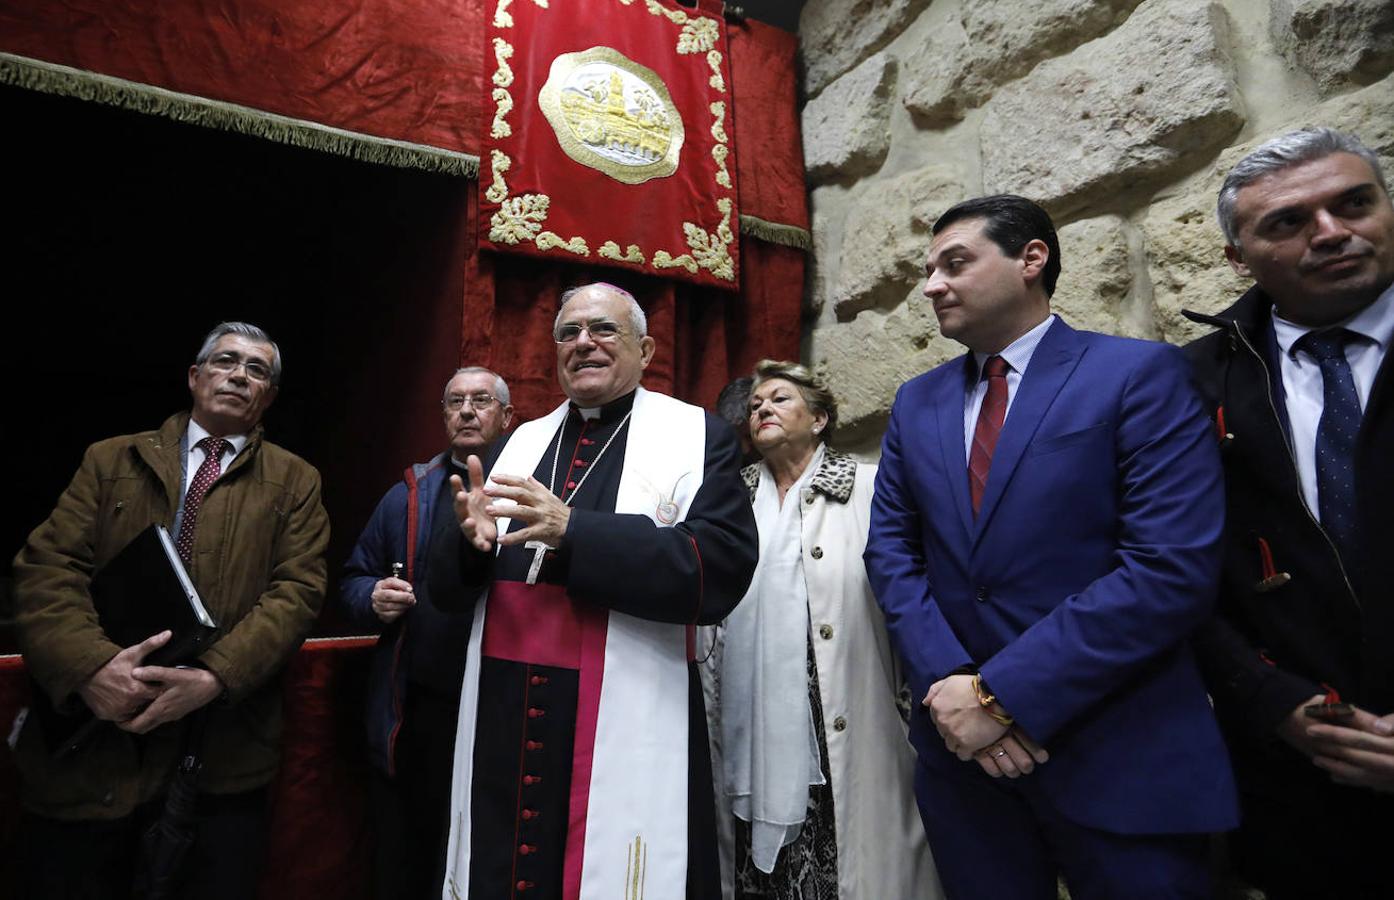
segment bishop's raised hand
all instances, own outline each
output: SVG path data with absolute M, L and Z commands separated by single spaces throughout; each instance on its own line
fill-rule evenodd
M 469 479 L 469 488 L 466 492 L 462 479 L 457 475 L 452 475 L 450 479 L 453 495 L 454 510 L 464 536 L 474 547 L 483 552 L 492 552 L 497 535 L 496 519 L 486 510 L 492 499 L 484 493 L 484 479 L 481 461 L 477 455 L 471 455 L 465 460 Z

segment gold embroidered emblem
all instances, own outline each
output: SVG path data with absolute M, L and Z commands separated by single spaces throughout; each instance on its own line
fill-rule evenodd
M 575 161 L 625 184 L 638 184 L 675 173 L 685 135 L 684 124 L 665 84 L 656 73 L 609 47 L 600 46 L 576 53 L 561 54 L 553 60 L 548 79 L 539 94 L 539 103 L 564 152 Z

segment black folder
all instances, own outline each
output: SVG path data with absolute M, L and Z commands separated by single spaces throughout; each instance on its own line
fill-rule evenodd
M 153 524 L 138 535 L 93 576 L 90 589 L 101 626 L 111 640 L 122 647 L 128 647 L 167 629 L 173 632 L 169 642 L 145 656 L 144 665 L 171 666 L 189 663 L 204 650 L 215 634 L 216 624 L 205 608 L 180 559 L 168 530 L 162 524 Z
M 162 631 L 173 631 L 169 642 L 145 656 L 142 666 L 176 666 L 191 663 L 207 647 L 216 631 L 216 624 L 205 608 L 177 552 L 167 528 L 156 523 L 145 529 L 93 576 L 89 590 L 103 630 L 112 641 L 123 648 L 134 645 Z M 102 722 L 85 709 L 70 715 L 53 710 L 44 691 L 35 687 L 34 708 L 54 758 L 61 758 L 79 748 Z

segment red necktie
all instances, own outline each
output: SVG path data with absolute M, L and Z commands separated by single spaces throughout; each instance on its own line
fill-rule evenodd
M 195 446 L 204 449 L 205 457 L 193 478 L 186 494 L 180 530 L 176 542 L 176 548 L 182 560 L 186 563 L 190 562 L 193 542 L 200 506 L 206 492 L 221 473 L 221 457 L 228 443 L 224 438 L 204 437 Z
M 995 355 L 988 358 L 984 365 L 984 372 L 988 380 L 988 388 L 979 413 L 974 433 L 969 463 L 969 474 L 971 498 L 975 517 L 978 512 L 985 489 L 992 458 L 1004 422 L 1008 396 L 1006 377 L 1009 367 L 1005 360 Z

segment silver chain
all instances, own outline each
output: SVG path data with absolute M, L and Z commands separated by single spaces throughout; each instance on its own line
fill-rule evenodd
M 590 463 L 568 498 L 563 500 L 563 504 L 569 506 L 594 467 L 609 448 L 632 415 L 632 408 L 625 415 L 610 437 L 596 456 Z M 565 420 L 559 430 L 554 452 L 553 464 L 549 481 L 549 491 L 555 495 L 555 481 L 559 460 L 559 455 L 565 428 Z

